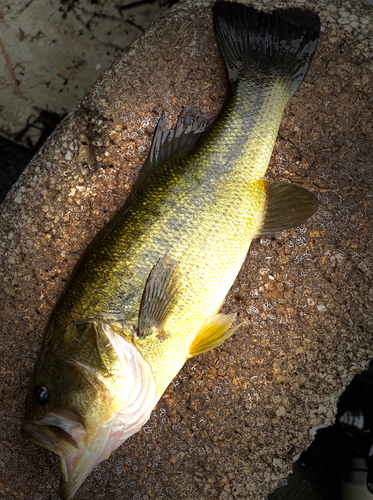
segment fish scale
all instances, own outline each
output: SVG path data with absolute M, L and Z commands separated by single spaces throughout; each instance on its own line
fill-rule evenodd
M 150 153 L 122 210 L 86 251 L 51 316 L 35 371 L 33 385 L 28 394 L 22 435 L 61 455 L 61 498 L 70 500 L 92 469 L 146 422 L 154 406 L 187 359 L 217 347 L 238 329 L 231 327 L 236 315 L 219 314 L 219 310 L 241 267 L 253 238 L 296 226 L 308 218 L 317 208 L 317 198 L 306 190 L 293 185 L 264 179 L 285 106 L 304 78 L 316 47 L 320 29 L 318 15 L 298 9 L 280 10 L 265 14 L 239 4 L 218 0 L 214 6 L 213 17 L 218 42 L 228 70 L 229 82 L 227 99 L 217 119 L 211 126 L 199 111 L 183 110 L 174 129 L 167 131 L 163 114 L 156 128 Z
M 246 88 L 243 93 L 244 104 L 233 93 L 221 118 L 193 156 L 170 161 L 164 167 L 162 173 L 153 178 L 128 214 L 102 243 L 100 249 L 89 256 L 65 298 L 66 304 L 75 306 L 69 315 L 62 314 L 64 323 L 100 318 L 119 319 L 116 315 L 110 318 L 110 312 L 121 310 L 121 316 L 129 315 L 133 322 L 137 321 L 141 297 L 147 277 L 159 258 L 167 253 L 180 261 L 184 278 L 188 283 L 189 294 L 185 293 L 185 302 L 189 303 L 191 296 L 211 296 L 211 291 L 217 290 L 225 296 L 232 283 L 227 283 L 225 275 L 235 275 L 262 221 L 265 198 L 265 185 L 254 181 L 264 176 L 277 134 L 283 110 L 291 94 L 284 95 L 283 87 L 278 86 L 251 100 Z M 204 274 L 204 280 L 209 282 L 209 287 L 204 286 L 193 271 L 201 260 L 201 252 L 205 253 L 205 262 L 215 261 Z M 259 116 L 268 116 L 268 106 L 272 113 L 272 130 L 263 135 L 263 125 Z M 258 117 L 251 126 L 251 133 L 241 126 L 243 121 L 253 122 L 252 113 Z M 79 295 L 80 283 L 87 281 L 87 275 L 91 286 Z M 249 111 L 253 100 L 262 104 L 260 110 Z M 203 310 L 198 316 L 208 317 L 214 309 L 210 304 L 210 310 Z M 127 295 L 131 296 L 131 307 L 124 302 Z M 168 200 L 162 186 L 168 185 Z M 189 319 L 195 315 L 194 311 L 189 311 Z M 211 249 L 210 254 L 206 255 L 206 247 Z M 272 112 L 276 102 L 277 114 Z M 274 100 L 274 93 L 282 98 Z M 226 159 L 229 150 L 229 165 Z M 185 340 L 190 343 L 189 334 Z

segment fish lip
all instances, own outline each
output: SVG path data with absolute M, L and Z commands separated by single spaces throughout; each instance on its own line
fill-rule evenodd
M 35 420 L 30 420 L 23 422 L 21 429 L 21 436 L 59 455 L 60 459 L 60 470 L 61 474 L 59 494 L 63 500 L 72 500 L 76 492 L 89 474 L 98 464 L 89 463 L 89 455 L 85 454 L 83 449 L 80 448 L 76 439 L 70 434 L 57 426 L 43 423 L 43 418 L 39 421 Z M 64 444 L 59 444 L 62 438 Z M 56 441 L 52 440 L 55 436 Z M 79 463 L 80 467 L 76 468 Z
M 26 439 L 35 443 L 61 456 L 62 452 L 62 447 L 57 445 L 42 429 L 47 429 L 49 434 L 53 433 L 54 435 L 58 435 L 58 439 L 62 439 L 67 444 L 73 447 L 74 449 L 79 450 L 79 444 L 73 436 L 59 427 L 54 425 L 48 425 L 40 423 L 36 420 L 24 421 L 21 428 L 21 436 Z
M 23 438 L 35 443 L 51 451 L 56 453 L 55 447 L 52 441 L 50 440 L 44 435 L 33 421 L 24 421 L 21 427 L 21 435 Z
M 30 420 L 23 422 L 21 429 L 21 436 L 26 439 L 35 443 L 59 455 L 60 459 L 60 469 L 61 475 L 59 493 L 60 497 L 64 500 L 72 500 L 76 492 L 89 474 L 98 464 L 89 464 L 89 453 L 88 456 L 88 467 L 86 464 L 84 449 L 80 448 L 76 439 L 64 430 L 54 425 L 43 424 L 41 419 L 40 421 L 34 420 Z M 62 438 L 64 444 L 59 444 Z M 77 463 L 81 466 L 76 469 Z M 55 436 L 56 441 L 52 440 Z

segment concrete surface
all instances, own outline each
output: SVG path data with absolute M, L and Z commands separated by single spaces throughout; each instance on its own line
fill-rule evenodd
M 68 2 L 61 0 L 15 0 L 0 4 L 0 130 L 4 135 L 14 136 L 24 129 L 27 123 L 36 119 L 42 110 L 52 111 L 62 116 L 70 112 L 89 87 L 112 62 L 117 55 L 147 29 L 149 25 L 167 11 L 171 2 L 163 0 L 136 2 L 125 0 L 118 3 L 114 0 L 106 0 L 102 2 L 83 0 Z M 22 137 L 22 142 L 36 144 L 41 132 L 34 128 L 30 128 Z

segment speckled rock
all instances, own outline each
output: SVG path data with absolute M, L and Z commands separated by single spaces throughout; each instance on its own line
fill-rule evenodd
M 355 374 L 362 370 L 373 356 L 372 224 L 373 178 L 370 154 L 373 131 L 373 96 L 372 8 L 355 1 L 329 3 L 309 1 L 266 2 L 266 6 L 305 5 L 319 12 L 324 30 L 308 76 L 286 109 L 267 176 L 291 181 L 314 191 L 320 199 L 320 210 L 302 227 L 255 241 L 222 310 L 235 312 L 243 327 L 220 348 L 189 361 L 171 384 L 144 427 L 91 474 L 75 497 L 79 499 L 261 499 L 283 482 L 298 454 L 309 445 L 317 426 L 332 424 L 339 395 Z M 226 90 L 225 70 L 213 36 L 210 4 L 189 1 L 178 4 L 115 62 L 46 143 L 8 195 L 0 211 L 1 306 L 1 426 L 0 499 L 57 499 L 58 457 L 19 438 L 24 399 L 48 315 L 82 251 L 95 234 L 121 206 L 148 151 L 157 119 L 164 110 L 170 127 L 184 106 L 200 109 L 212 118 L 218 113 Z

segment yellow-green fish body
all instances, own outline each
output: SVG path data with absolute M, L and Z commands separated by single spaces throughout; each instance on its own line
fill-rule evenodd
M 218 314 L 225 297 L 239 271 L 253 238 L 300 224 L 315 211 L 317 204 L 315 197 L 302 188 L 264 180 L 284 108 L 304 77 L 316 46 L 319 32 L 318 15 L 294 9 L 264 14 L 243 6 L 218 0 L 214 8 L 215 31 L 229 72 L 230 86 L 228 98 L 218 118 L 211 127 L 197 111 L 183 112 L 174 131 L 165 129 L 163 116 L 158 124 L 149 157 L 123 211 L 82 261 L 51 318 L 30 395 L 23 432 L 25 436 L 61 455 L 61 496 L 70 499 L 91 469 L 129 436 L 137 431 L 150 415 L 151 409 L 188 358 L 216 347 L 233 332 L 234 315 Z M 94 441 L 103 444 L 95 451 Z

